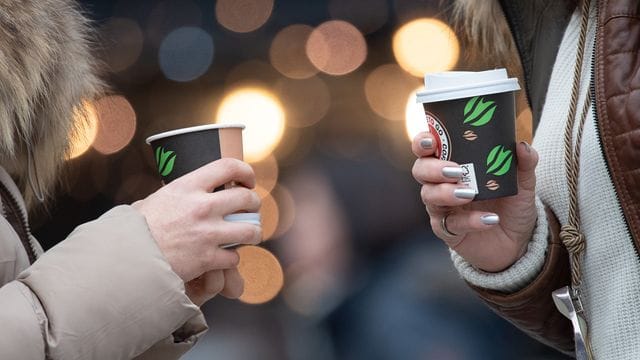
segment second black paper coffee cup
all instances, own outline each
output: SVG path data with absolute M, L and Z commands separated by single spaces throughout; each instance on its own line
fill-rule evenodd
M 435 156 L 442 160 L 457 162 L 462 167 L 464 172 L 460 183 L 474 189 L 476 193 L 474 200 L 492 199 L 517 194 L 517 168 L 515 126 L 515 102 L 514 91 L 520 89 L 517 78 L 509 78 L 505 69 L 497 69 L 480 72 L 454 72 L 434 73 L 425 75 L 425 90 L 417 94 L 418 103 L 422 103 L 428 128 L 435 138 Z

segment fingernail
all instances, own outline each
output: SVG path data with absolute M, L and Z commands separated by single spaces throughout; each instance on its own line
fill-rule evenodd
M 531 148 L 529 144 L 527 142 L 524 141 L 520 143 L 525 147 L 525 150 L 529 153 L 531 153 Z
M 480 217 L 481 222 L 486 225 L 495 225 L 499 223 L 500 221 L 499 216 L 496 214 L 487 214 Z
M 450 178 L 461 178 L 463 175 L 463 169 L 459 167 L 444 167 L 443 166 L 442 171 L 443 176 Z
M 420 141 L 420 146 L 424 149 L 431 149 L 433 146 L 433 139 L 429 138 L 425 138 Z
M 476 195 L 475 190 L 471 188 L 459 188 L 454 190 L 454 196 L 461 199 L 473 199 Z

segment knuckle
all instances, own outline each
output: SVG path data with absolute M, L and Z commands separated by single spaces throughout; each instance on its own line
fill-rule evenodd
M 230 255 L 229 258 L 230 266 L 234 267 L 238 266 L 238 265 L 240 261 L 240 257 L 238 253 L 235 251 L 231 250 L 229 251 Z
M 243 227 L 239 234 L 239 241 L 244 244 L 249 244 L 254 245 L 260 243 L 262 238 L 262 234 L 261 227 L 247 224 L 247 225 Z
M 259 195 L 255 191 L 251 191 L 251 199 L 252 197 L 250 204 L 252 204 L 254 208 L 259 208 L 261 207 L 262 201 Z
M 428 205 L 432 203 L 433 199 L 433 188 L 429 186 L 425 185 L 424 184 L 421 188 L 421 193 L 420 193 L 422 200 L 425 205 Z
M 211 208 L 212 204 L 208 201 L 204 199 L 198 199 L 200 200 L 195 200 L 192 205 L 192 213 L 195 219 L 203 219 L 209 217 L 211 210 Z
M 423 182 L 421 180 L 422 162 L 421 159 L 416 159 L 412 168 L 412 175 L 416 181 L 421 182 L 419 183 Z
M 249 205 L 254 204 L 255 200 L 254 196 L 254 192 L 248 189 L 244 188 L 239 188 L 239 194 L 240 200 L 245 206 Z

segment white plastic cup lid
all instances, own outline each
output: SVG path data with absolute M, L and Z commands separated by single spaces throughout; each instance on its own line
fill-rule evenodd
M 477 72 L 461 71 L 455 71 L 426 74 L 424 79 L 425 85 L 425 90 L 417 93 L 417 102 L 422 103 L 426 103 L 464 98 L 497 93 L 519 90 L 520 88 L 517 78 L 509 78 L 505 68 Z
M 223 217 L 225 221 L 235 222 L 239 222 L 248 223 L 256 225 L 261 225 L 261 217 L 260 213 L 233 213 L 235 214 L 230 214 Z
M 181 128 L 160 133 L 150 136 L 146 139 L 146 143 L 148 144 L 159 139 L 193 132 L 209 130 L 213 129 L 236 128 L 244 129 L 246 125 L 240 124 L 206 124 L 208 125 L 203 125 Z

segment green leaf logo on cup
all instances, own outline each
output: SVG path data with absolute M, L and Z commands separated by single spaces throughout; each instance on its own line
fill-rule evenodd
M 173 170 L 174 165 L 176 157 L 175 151 L 168 151 L 161 147 L 157 147 L 155 153 L 156 161 L 158 168 L 159 173 L 163 176 L 168 176 Z
M 509 172 L 512 163 L 513 157 L 513 152 L 502 145 L 497 145 L 492 149 L 487 158 L 486 163 L 488 167 L 486 173 L 491 174 L 497 176 L 501 176 Z
M 479 96 L 477 96 L 470 99 L 466 104 L 464 110 L 464 114 L 465 118 L 463 123 L 466 124 L 477 127 L 485 125 L 491 121 L 497 106 L 494 101 L 485 101 L 485 99 Z

